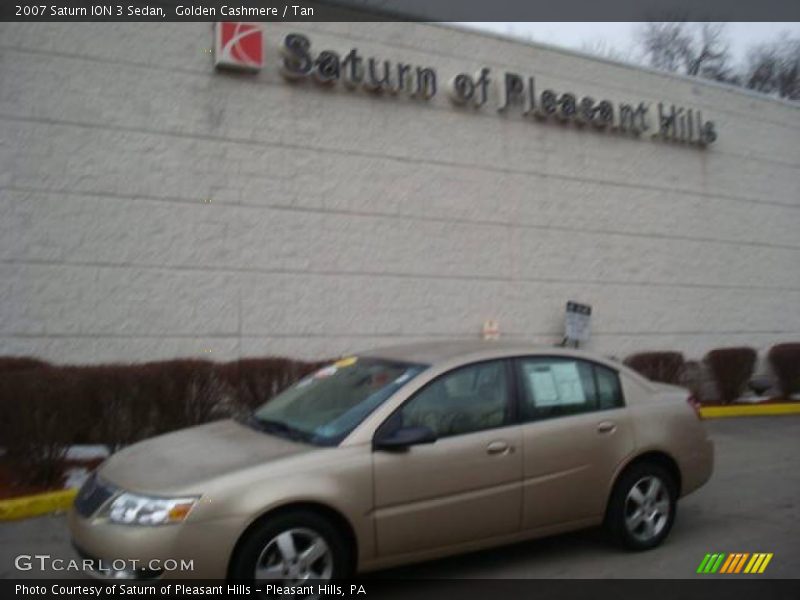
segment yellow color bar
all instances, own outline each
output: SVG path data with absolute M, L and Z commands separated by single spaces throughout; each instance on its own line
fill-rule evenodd
M 762 562 L 758 571 L 758 573 L 763 573 L 771 560 L 773 556 L 773 553 L 768 553 L 765 558 L 763 562 Z
M 757 569 L 759 565 L 763 559 L 765 555 L 762 553 L 754 553 L 750 561 L 746 567 L 743 573 L 750 573 Z

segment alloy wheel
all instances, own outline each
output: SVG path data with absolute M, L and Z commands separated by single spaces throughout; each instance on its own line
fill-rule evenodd
M 633 537 L 642 542 L 648 542 L 658 536 L 668 524 L 670 513 L 670 496 L 666 485 L 657 476 L 649 475 L 638 480 L 629 491 L 626 498 L 624 512 L 624 520 L 627 530 Z
M 313 530 L 305 528 L 292 528 L 278 534 L 267 543 L 257 560 L 254 575 L 256 581 L 267 581 L 287 583 L 295 583 L 308 581 L 323 582 L 331 580 L 333 570 L 333 556 L 328 544 L 322 536 Z

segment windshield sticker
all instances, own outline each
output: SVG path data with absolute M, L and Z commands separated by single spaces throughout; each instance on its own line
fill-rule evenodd
M 329 366 L 321 369 L 314 374 L 314 378 L 317 379 L 326 378 L 331 376 L 335 374 L 338 370 L 334 364 Z
M 410 378 L 410 374 L 407 372 L 405 372 L 396 379 L 395 379 L 394 383 L 397 384 L 401 384 L 405 382 Z
M 343 368 L 351 366 L 357 362 L 357 357 L 347 357 L 339 360 L 334 363 L 333 362 L 333 366 L 337 368 Z

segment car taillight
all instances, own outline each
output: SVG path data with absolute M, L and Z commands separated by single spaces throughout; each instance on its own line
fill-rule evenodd
M 700 410 L 701 404 L 695 396 L 690 394 L 687 398 L 687 401 L 694 411 L 698 419 L 702 419 L 702 415 Z

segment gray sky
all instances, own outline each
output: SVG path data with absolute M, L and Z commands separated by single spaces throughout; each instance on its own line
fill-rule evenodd
M 638 23 L 619 22 L 490 22 L 488 23 L 462 23 L 458 24 L 498 33 L 580 50 L 585 43 L 595 43 L 600 41 L 612 48 L 624 52 L 633 46 Z M 794 22 L 773 23 L 769 22 L 734 22 L 726 24 L 726 33 L 735 62 L 743 59 L 748 46 L 776 38 L 782 32 L 787 32 L 794 37 L 800 37 L 800 23 Z

